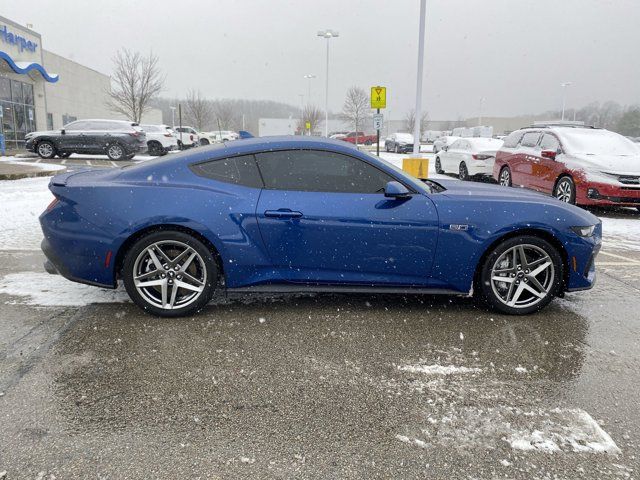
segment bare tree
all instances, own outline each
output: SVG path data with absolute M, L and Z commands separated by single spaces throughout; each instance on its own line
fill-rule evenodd
M 366 119 L 370 117 L 370 103 L 369 96 L 365 90 L 356 86 L 352 86 L 347 92 L 347 93 L 341 116 L 346 121 L 353 127 L 356 133 L 363 126 Z
M 237 111 L 232 101 L 226 100 L 216 100 L 213 106 L 215 121 L 215 126 L 214 130 L 220 129 L 223 130 L 235 130 L 238 124 L 238 118 Z
M 122 48 L 113 59 L 114 71 L 111 81 L 111 88 L 108 93 L 109 99 L 106 104 L 112 111 L 123 114 L 129 119 L 136 122 L 140 122 L 144 113 L 149 110 L 151 101 L 155 99 L 163 88 L 165 77 L 161 74 L 158 63 L 158 57 L 152 53 L 145 57 L 138 52 L 133 52 Z
M 324 120 L 324 111 L 313 105 L 306 105 L 302 112 L 302 117 L 298 123 L 298 131 L 302 132 L 307 135 L 306 123 L 309 122 L 310 126 L 310 131 L 312 135 Z
M 185 104 L 186 108 L 186 116 L 189 122 L 199 131 L 205 130 L 211 123 L 213 115 L 213 109 L 210 101 L 203 98 L 199 90 L 188 90 L 187 97 Z
M 405 116 L 404 122 L 405 128 L 409 133 L 413 134 L 415 125 L 415 110 L 411 109 Z M 420 138 L 422 138 L 423 134 L 427 129 L 428 115 L 426 111 L 421 113 L 420 128 Z

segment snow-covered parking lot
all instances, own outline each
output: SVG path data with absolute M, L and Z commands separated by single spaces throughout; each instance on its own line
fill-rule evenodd
M 109 291 L 72 283 L 43 271 L 38 216 L 52 199 L 47 189 L 48 177 L 0 182 L 0 410 L 0 470 L 53 474 L 58 478 L 85 477 L 120 478 L 125 467 L 132 478 L 158 478 L 168 469 L 184 478 L 217 476 L 234 478 L 267 477 L 335 478 L 392 477 L 402 471 L 405 478 L 633 478 L 638 467 L 636 450 L 640 440 L 640 406 L 629 400 L 638 396 L 640 358 L 638 354 L 639 316 L 640 216 L 634 213 L 597 211 L 604 224 L 604 248 L 598 260 L 599 282 L 592 292 L 568 295 L 538 314 L 523 318 L 500 316 L 476 307 L 471 300 L 425 297 L 315 295 L 218 298 L 194 319 L 156 319 L 140 312 L 121 290 Z M 399 164 L 402 156 L 385 153 L 386 160 Z

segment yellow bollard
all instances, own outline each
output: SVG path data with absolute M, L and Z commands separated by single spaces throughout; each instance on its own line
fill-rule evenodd
M 403 159 L 403 164 L 402 169 L 406 172 L 415 177 L 421 179 L 427 179 L 428 175 L 429 159 L 425 158 L 413 158 L 409 157 Z

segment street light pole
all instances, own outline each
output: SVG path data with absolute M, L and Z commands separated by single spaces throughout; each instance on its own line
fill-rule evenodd
M 175 131 L 175 113 L 176 107 L 174 106 L 170 106 L 170 107 L 172 114 L 172 127 Z
M 414 156 L 418 155 L 420 151 L 420 135 L 421 123 L 422 91 L 423 75 L 424 53 L 425 24 L 426 0 L 420 0 L 420 7 L 419 30 L 418 61 L 415 110 L 414 123 L 414 133 L 413 152 Z
M 566 95 L 566 87 L 571 85 L 573 83 L 571 82 L 565 82 L 560 84 L 562 88 L 562 111 L 561 120 L 564 120 L 565 115 Z
M 325 137 L 328 137 L 328 119 L 329 97 L 329 42 L 330 38 L 339 37 L 339 32 L 327 29 L 323 31 L 318 31 L 317 36 L 322 37 L 326 39 L 326 68 L 325 91 Z
M 311 104 L 310 103 L 311 82 L 312 79 L 316 78 L 316 75 L 311 74 L 307 74 L 302 77 L 308 80 L 308 88 L 307 105 Z
M 478 126 L 482 126 L 482 120 L 483 104 L 486 98 L 482 97 L 480 99 L 479 105 L 479 109 Z

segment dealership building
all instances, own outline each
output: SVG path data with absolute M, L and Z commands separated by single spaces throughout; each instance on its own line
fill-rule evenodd
M 24 147 L 25 134 L 31 131 L 59 129 L 67 123 L 82 118 L 124 119 L 121 115 L 110 111 L 106 105 L 108 92 L 110 88 L 110 77 L 85 66 L 43 49 L 43 43 L 41 35 L 31 29 L 0 16 L 0 134 L 4 136 L 6 150 L 19 150 Z M 145 115 L 144 121 L 148 123 L 162 123 L 161 111 L 153 109 Z

